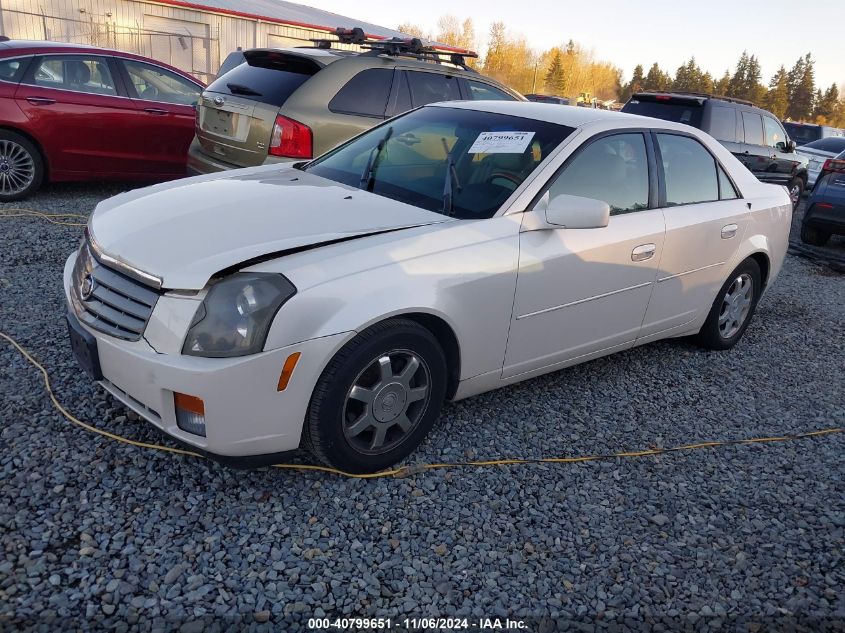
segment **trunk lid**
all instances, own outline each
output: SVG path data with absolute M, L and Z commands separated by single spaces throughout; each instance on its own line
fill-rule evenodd
M 243 52 L 244 61 L 219 77 L 204 91 L 198 106 L 196 133 L 202 152 L 216 161 L 223 161 L 237 167 L 257 166 L 263 163 L 268 154 L 268 148 L 277 114 L 289 96 L 336 57 L 332 56 L 313 56 L 284 50 L 259 49 Z

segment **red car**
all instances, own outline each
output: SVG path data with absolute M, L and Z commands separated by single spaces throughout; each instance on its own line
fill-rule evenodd
M 45 181 L 116 180 L 165 180 L 184 176 L 188 148 L 194 136 L 195 105 L 204 86 L 201 82 L 176 68 L 136 55 L 93 47 L 46 42 L 8 40 L 0 43 L 0 202 L 21 199 L 38 189 Z

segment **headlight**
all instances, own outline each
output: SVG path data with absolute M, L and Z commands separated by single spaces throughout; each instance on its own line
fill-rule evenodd
M 296 293 L 296 287 L 282 275 L 271 273 L 239 273 L 226 278 L 213 285 L 195 314 L 182 350 L 183 354 L 206 357 L 232 357 L 248 355 L 262 351 L 271 324 L 279 308 Z

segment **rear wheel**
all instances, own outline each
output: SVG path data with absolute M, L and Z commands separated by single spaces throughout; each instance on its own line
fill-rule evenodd
M 830 238 L 830 234 L 819 230 L 802 223 L 800 236 L 802 241 L 807 244 L 817 246 L 822 246 L 826 244 Z
M 798 207 L 800 200 L 805 188 L 805 183 L 803 179 L 799 177 L 796 177 L 791 180 L 788 185 L 789 194 L 794 211 Z
M 304 433 L 305 444 L 318 459 L 331 466 L 348 472 L 363 473 L 381 470 L 408 456 L 419 444 L 438 418 L 445 395 L 447 370 L 445 355 L 433 334 L 415 322 L 404 319 L 390 319 L 365 330 L 342 348 L 325 369 L 314 391 L 306 418 Z
M 753 259 L 746 259 L 731 274 L 720 290 L 704 325 L 697 336 L 697 342 L 706 349 L 719 350 L 727 350 L 734 346 L 740 339 L 748 326 L 755 311 L 762 289 L 760 267 Z
M 44 173 L 44 163 L 38 148 L 24 136 L 8 130 L 0 130 L 0 202 L 5 202 L 23 199 L 38 189 L 43 181 Z

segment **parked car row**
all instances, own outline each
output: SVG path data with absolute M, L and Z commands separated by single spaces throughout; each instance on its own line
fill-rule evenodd
M 770 112 L 756 107 L 748 101 L 710 95 L 678 93 L 644 92 L 634 94 L 622 109 L 622 112 L 647 116 L 686 124 L 705 131 L 720 142 L 761 181 L 786 186 L 795 208 L 809 183 L 808 158 L 796 152 L 796 146 L 786 132 L 782 123 Z
M 170 66 L 132 54 L 90 47 L 45 42 L 4 41 L 0 45 L 0 202 L 25 198 L 48 180 L 53 182 L 98 179 L 139 180 L 173 179 L 184 176 L 187 150 L 194 135 L 195 104 L 204 85 L 188 74 Z
M 802 241 L 808 244 L 819 246 L 825 245 L 832 235 L 845 235 L 845 150 L 836 157 L 826 159 L 820 170 L 816 184 L 807 202 L 807 207 L 802 221 L 801 236 Z
M 829 126 L 823 125 L 793 122 L 785 122 L 784 125 L 791 139 L 795 141 L 796 145 L 800 147 L 822 139 L 840 137 L 845 137 L 845 130 Z

